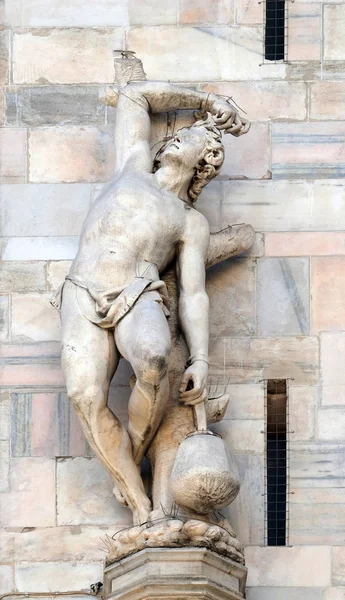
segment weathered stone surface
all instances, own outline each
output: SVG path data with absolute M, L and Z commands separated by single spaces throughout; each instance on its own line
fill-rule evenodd
M 88 210 L 90 198 L 90 186 L 86 184 L 79 184 L 35 185 L 3 185 L 0 200 L 0 209 L 2 221 L 2 236 L 79 236 L 82 225 Z
M 322 392 L 321 397 L 322 405 L 345 405 L 345 376 L 343 366 L 343 362 L 345 359 L 345 334 L 340 332 L 338 333 L 322 333 L 320 336 L 320 349 Z
M 343 121 L 335 123 L 331 122 L 313 123 L 289 123 L 283 124 L 273 123 L 272 128 L 272 178 L 289 178 L 293 179 L 306 178 L 329 178 L 343 177 L 345 172 L 344 168 L 345 160 L 345 125 Z
M 113 171 L 115 158 L 113 144 L 109 134 L 92 127 L 83 128 L 73 127 L 57 128 L 42 128 L 30 130 L 29 145 L 30 160 L 29 175 L 30 181 L 35 183 L 74 182 L 83 182 L 104 181 L 110 179 Z
M 43 292 L 46 290 L 46 265 L 43 261 L 37 262 L 28 262 L 24 261 L 4 261 L 0 263 L 0 293 L 27 292 L 34 291 Z
M 13 294 L 12 301 L 11 336 L 12 341 L 20 341 L 26 343 L 33 341 L 52 341 L 60 339 L 60 319 L 58 311 L 49 304 L 50 294 L 28 293 L 30 294 Z
M 287 60 L 292 61 L 296 61 L 300 60 L 307 61 L 320 60 L 321 56 L 321 4 L 314 2 L 305 3 L 303 2 L 297 2 L 289 5 L 288 19 Z
M 345 416 L 343 407 L 339 408 L 326 408 L 318 412 L 318 438 L 322 440 L 334 441 L 337 440 L 341 441 L 344 440 Z
M 252 546 L 245 549 L 246 563 L 248 570 L 248 586 L 253 587 L 258 586 L 317 587 L 329 586 L 331 577 L 331 548 L 326 546 L 282 547 L 260 547 Z
M 126 0 L 117 0 L 115 3 L 110 0 L 103 0 L 83 6 L 82 10 L 77 0 L 66 0 L 51 2 L 47 0 L 35 0 L 29 3 L 24 2 L 21 0 L 12 0 L 6 7 L 6 24 L 17 27 L 50 27 L 54 26 L 79 27 L 115 26 L 128 25 L 128 13 Z
M 5 563 L 12 563 L 14 559 L 14 533 L 2 528 L 0 530 L 0 537 L 1 557 L 1 561 Z
M 264 258 L 258 260 L 258 282 L 257 286 L 258 294 L 258 334 L 263 335 L 305 335 L 309 333 L 309 260 L 302 258 Z
M 323 443 L 310 442 L 305 444 L 290 444 L 290 469 L 291 483 L 292 487 L 337 487 L 338 482 L 344 487 L 343 483 L 345 475 L 345 445 L 338 443 L 331 443 L 327 444 Z
M 344 60 L 345 56 L 345 42 L 343 34 L 343 29 L 345 18 L 345 7 L 343 4 L 331 5 L 325 5 L 324 14 L 324 60 Z
M 10 410 L 11 404 L 10 395 L 8 391 L 2 390 L 0 393 L 0 440 L 7 440 L 10 435 Z
M 2 295 L 0 298 L 0 342 L 4 342 L 8 340 L 9 332 L 9 300 L 8 296 Z
M 261 24 L 263 21 L 263 7 L 259 3 L 254 0 L 241 0 L 235 4 L 235 21 L 239 24 Z
M 335 255 L 345 255 L 345 233 L 333 231 L 331 232 L 321 232 L 317 233 L 307 232 L 296 232 L 265 233 L 265 256 L 311 256 L 324 255 L 328 256 Z
M 210 353 L 211 375 L 226 375 L 229 379 L 229 383 L 256 383 L 265 377 L 275 376 L 279 378 L 294 376 L 293 385 L 312 385 L 318 381 L 318 341 L 316 337 L 298 337 L 289 336 L 279 338 L 275 337 L 265 338 L 222 338 L 211 340 L 210 347 Z M 269 373 L 269 368 L 274 368 L 276 364 L 280 367 L 282 363 L 282 373 Z
M 335 503 L 321 504 L 314 504 L 291 503 L 289 509 L 290 521 L 289 536 L 289 540 L 292 545 L 301 546 L 309 544 L 343 544 L 345 532 L 345 522 L 344 505 Z
M 105 105 L 100 102 L 100 95 L 104 92 L 95 86 L 51 86 L 29 87 L 16 87 L 6 88 L 6 124 L 20 126 L 65 125 L 77 125 L 82 124 L 93 125 L 105 125 Z
M 310 86 L 311 93 L 310 98 L 310 118 L 318 120 L 342 120 L 344 115 L 343 113 L 343 109 L 345 98 L 345 81 L 319 81 L 317 82 L 312 82 Z M 327 5 L 326 10 L 329 8 Z
M 305 587 L 282 587 L 248 587 L 246 590 L 246 596 L 247 600 L 302 600 L 323 600 L 323 589 L 317 589 L 315 588 L 309 589 Z
M 232 14 L 233 8 L 231 4 L 225 0 L 216 0 L 211 3 L 206 3 L 201 0 L 180 0 L 179 11 L 179 22 L 182 24 L 205 24 L 203 25 L 216 24 L 231 23 L 233 15 Z
M 224 512 L 239 538 L 244 545 L 253 544 L 258 545 L 263 543 L 264 537 L 264 498 L 263 457 L 252 455 L 240 455 L 238 454 L 234 456 L 234 461 L 236 465 L 241 483 L 240 491 L 237 497 L 232 503 Z
M 318 399 L 319 391 L 318 387 L 306 386 L 289 386 L 289 428 L 291 432 L 291 440 L 295 442 L 300 441 L 311 440 L 315 435 L 315 417 L 318 405 Z
M 61 370 L 60 361 L 60 344 L 55 342 L 45 343 L 15 344 L 2 344 L 2 363 L 0 366 L 1 382 L 3 387 L 20 388 L 36 388 L 42 386 L 49 386 L 49 388 L 64 388 L 64 381 Z
M 90 584 L 102 580 L 103 570 L 103 561 L 85 563 L 63 561 L 65 562 L 23 562 L 17 565 L 15 571 L 15 582 L 17 591 L 25 592 L 50 592 L 55 590 L 60 592 L 67 591 L 78 591 L 89 588 Z
M 156 597 L 162 599 L 183 598 L 190 600 L 194 598 L 221 597 L 225 600 L 234 600 L 244 597 L 247 570 L 243 566 L 204 548 L 146 548 L 140 552 L 128 557 L 121 561 L 110 564 L 105 570 L 104 591 L 105 598 L 111 598 L 115 593 L 125 600 L 136 597 L 149 598 Z M 174 565 L 173 574 L 170 566 Z
M 234 421 L 226 419 L 211 428 L 221 435 L 230 449 L 232 453 L 243 454 L 249 453 L 260 454 L 264 452 L 264 437 L 263 433 L 264 425 L 264 420 L 242 420 Z M 240 532 L 238 532 L 240 538 Z
M 264 389 L 263 384 L 243 384 L 241 385 L 229 385 L 226 391 L 230 394 L 230 399 L 225 416 L 224 418 L 233 420 L 242 419 L 264 419 Z
M 9 565 L 0 565 L 0 593 L 4 593 L 5 594 L 15 590 L 13 571 L 13 567 Z
M 9 492 L 9 481 L 10 451 L 9 440 L 0 441 L 0 492 Z
M 261 79 L 279 77 L 284 77 L 286 66 L 280 65 L 259 66 L 262 60 L 262 27 L 216 27 L 200 29 L 190 27 L 132 28 L 129 33 L 128 40 L 129 47 L 135 47 L 138 54 L 142 60 L 149 79 L 161 79 L 175 81 L 200 81 L 200 72 L 204 81 Z
M 26 178 L 26 129 L 0 128 L 0 183 L 7 183 L 12 184 L 25 182 Z
M 68 273 L 72 264 L 71 261 L 66 261 L 60 260 L 62 261 L 52 261 L 48 263 L 47 278 L 48 285 L 48 289 L 53 290 L 57 289 L 64 281 L 66 276 Z
M 107 535 L 112 536 L 116 531 L 115 527 L 108 528 L 97 525 L 96 527 L 88 526 L 64 526 L 45 528 L 40 528 L 30 531 L 17 531 L 12 534 L 13 538 L 12 545 L 14 545 L 14 560 L 19 563 L 25 561 L 32 562 L 49 561 L 56 562 L 61 561 L 84 562 L 103 561 L 106 548 L 102 541 Z M 93 582 L 86 580 L 85 584 Z
M 73 259 L 77 253 L 78 245 L 78 236 L 55 236 L 53 237 L 17 237 L 3 238 L 0 242 L 0 259 L 10 261 L 39 260 L 51 260 L 64 261 L 64 259 Z
M 345 329 L 345 307 L 344 303 L 345 279 L 345 257 L 317 257 L 311 259 L 311 311 L 312 319 L 311 326 L 314 333 L 321 331 L 331 331 Z
M 8 69 L 9 63 L 8 59 L 9 51 L 9 36 L 10 32 L 8 29 L 2 28 L 0 31 L 0 85 L 4 85 L 8 83 Z
M 304 120 L 306 116 L 306 95 L 307 91 L 306 84 L 302 82 L 272 81 L 262 81 L 242 82 L 231 81 L 227 82 L 209 83 L 203 86 L 204 91 L 220 94 L 234 99 L 239 106 L 244 109 L 247 114 L 249 119 L 263 121 L 270 120 Z M 243 4 L 248 6 L 255 5 L 258 9 L 260 13 L 260 18 L 262 22 L 262 8 L 258 3 L 253 1 L 243 0 Z
M 345 586 L 345 547 L 333 547 L 332 550 L 332 581 L 333 585 Z
M 48 83 L 57 84 L 113 82 L 114 78 L 114 70 L 112 52 L 113 48 L 121 48 L 123 40 L 123 31 L 120 27 L 109 30 L 79 28 L 81 29 L 68 28 L 64 29 L 43 29 L 30 31 L 26 30 L 19 31 L 14 34 L 13 45 L 13 83 Z
M 158 25 L 176 25 L 178 18 L 178 0 L 143 0 L 138 3 L 136 0 L 128 0 L 129 21 L 131 25 L 141 25 L 145 26 Z
M 60 460 L 57 464 L 57 499 L 58 525 L 100 524 L 107 525 L 122 523 L 124 527 L 130 524 L 130 512 L 118 504 L 112 493 L 113 484 L 111 479 L 97 458 L 75 458 Z
M 220 208 L 222 197 L 222 184 L 218 181 L 212 181 L 204 188 L 197 202 L 197 210 L 203 214 L 207 219 L 209 223 L 211 232 L 219 231 L 221 228 L 221 215 Z
M 322 600 L 344 600 L 345 598 L 345 587 L 340 588 L 337 587 L 325 589 L 323 596 L 322 595 Z
M 0 520 L 1 526 L 12 527 L 49 527 L 55 525 L 55 460 L 44 458 L 37 459 L 31 458 L 13 458 L 10 464 L 10 492 L 0 495 Z
M 255 333 L 256 322 L 255 309 L 255 262 L 251 259 L 243 259 L 239 258 L 216 265 L 207 271 L 207 290 L 210 300 L 210 336 L 231 335 L 251 335 Z
M 263 123 L 253 123 L 248 135 L 238 138 L 229 135 L 223 137 L 223 141 L 225 149 L 225 159 L 219 179 L 267 179 L 270 175 L 270 154 L 269 129 L 267 124 Z
M 344 186 L 342 186 L 342 179 L 331 181 L 315 181 L 312 187 L 311 219 L 313 224 L 313 229 L 324 230 L 342 230 L 338 222 L 342 219 L 345 212 L 345 204 L 343 200 L 345 192 Z

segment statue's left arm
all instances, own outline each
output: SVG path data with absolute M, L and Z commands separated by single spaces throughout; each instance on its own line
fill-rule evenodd
M 209 303 L 207 294 L 205 290 L 205 264 L 209 243 L 209 228 L 206 219 L 194 210 L 188 216 L 185 237 L 181 242 L 178 251 L 177 269 L 179 284 L 179 319 L 181 327 L 185 336 L 190 355 L 189 364 L 181 381 L 180 394 L 181 401 L 187 404 L 193 404 L 206 399 L 206 388 L 208 372 L 209 311 Z

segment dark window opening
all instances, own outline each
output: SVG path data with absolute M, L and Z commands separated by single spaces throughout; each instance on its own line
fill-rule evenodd
M 265 5 L 265 59 L 271 61 L 284 60 L 285 56 L 285 0 L 266 0 Z
M 266 412 L 266 531 L 266 542 L 268 546 L 285 546 L 287 542 L 287 488 L 288 484 L 287 469 L 288 464 L 287 449 L 287 438 L 288 432 L 287 423 L 288 419 L 287 400 L 287 389 L 286 380 L 279 380 L 273 379 L 267 381 Z

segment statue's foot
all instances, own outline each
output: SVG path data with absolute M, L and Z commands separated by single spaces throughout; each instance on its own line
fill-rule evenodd
M 151 509 L 151 503 L 147 498 L 147 502 L 146 500 L 142 502 L 140 506 L 135 510 L 133 510 L 133 525 L 136 526 L 144 524 L 148 522 Z

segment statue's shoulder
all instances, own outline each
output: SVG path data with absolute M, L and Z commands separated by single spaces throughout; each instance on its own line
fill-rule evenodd
M 208 242 L 210 235 L 210 230 L 208 221 L 205 216 L 196 209 L 197 208 L 187 206 L 186 209 L 186 222 L 184 235 L 185 237 L 185 241 L 192 241 L 193 243 L 196 241 L 200 244 Z

